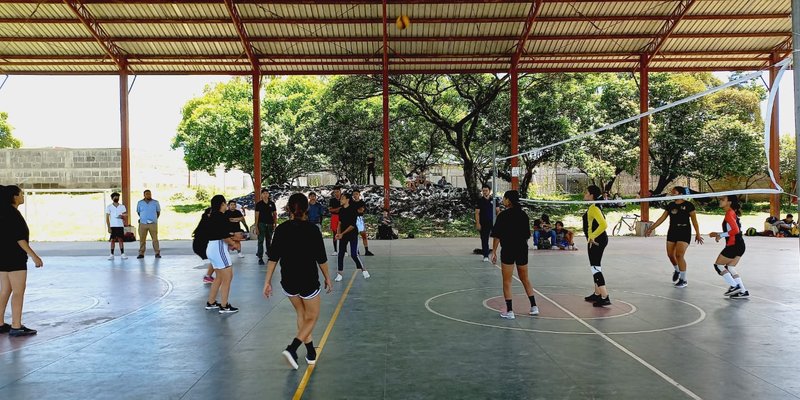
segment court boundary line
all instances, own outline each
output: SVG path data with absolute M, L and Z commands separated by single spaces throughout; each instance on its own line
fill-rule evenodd
M 691 398 L 697 400 L 703 400 L 702 398 L 646 361 L 631 351 L 573 313 L 534 288 L 534 292 L 560 309 L 565 313 L 587 328 L 642 365 L 658 376 L 678 389 Z M 512 274 L 514 279 L 521 283 L 521 281 L 517 276 Z M 502 270 L 502 266 L 495 265 L 496 268 Z
M 321 339 L 317 351 L 317 363 L 320 360 L 324 347 L 336 321 L 340 313 L 344 303 L 355 280 L 357 272 L 354 272 L 334 311 Z M 294 400 L 299 400 L 301 399 L 308 384 L 315 368 L 316 364 L 308 366 L 292 398 Z

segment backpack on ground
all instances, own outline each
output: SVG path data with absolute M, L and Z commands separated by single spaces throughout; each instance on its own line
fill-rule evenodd
M 751 227 L 747 229 L 745 233 L 746 236 L 756 236 L 758 233 L 756 229 L 757 228 Z

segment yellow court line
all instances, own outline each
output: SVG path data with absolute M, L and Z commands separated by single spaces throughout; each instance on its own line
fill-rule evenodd
M 319 347 L 317 351 L 317 361 L 318 363 L 324 347 L 341 310 L 354 281 L 358 271 L 355 271 L 352 276 L 335 310 L 319 344 Z M 293 400 L 300 400 L 302 397 L 312 374 L 315 368 L 315 365 L 309 365 L 304 374 L 293 397 Z

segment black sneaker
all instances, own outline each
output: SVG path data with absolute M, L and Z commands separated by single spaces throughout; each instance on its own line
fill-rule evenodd
M 141 254 L 137 256 L 137 259 L 143 259 L 144 257 L 145 256 Z
M 207 310 L 218 309 L 222 306 L 217 302 L 213 303 L 214 304 L 210 303 L 207 302 L 205 308 Z
M 591 295 L 584 297 L 584 300 L 588 302 L 595 302 L 600 299 L 600 296 L 598 294 L 594 293 L 591 294 Z
M 159 259 L 163 257 L 159 254 L 157 254 L 156 253 L 155 258 Z
M 610 301 L 610 296 L 605 297 L 607 298 L 600 298 L 596 301 L 593 304 L 594 307 L 602 307 L 613 304 Z
M 374 256 L 374 254 L 368 250 L 366 250 L 365 255 L 366 256 Z
M 741 299 L 748 298 L 750 297 L 749 292 L 750 291 L 746 291 L 742 292 L 739 292 L 734 294 L 729 297 L 732 299 Z
M 674 271 L 672 277 L 672 281 L 675 282 L 679 280 L 679 271 Z
M 5 334 L 10 332 L 11 327 L 9 324 L 5 324 L 5 323 L 1 326 L 0 327 L 0 334 Z
M 288 346 L 282 353 L 282 354 L 285 358 L 288 364 L 295 370 L 297 370 L 299 366 L 297 362 L 298 358 L 296 351 L 292 351 Z
M 314 351 L 309 350 L 305 358 L 306 361 L 308 365 L 315 365 L 317 355 L 315 349 L 311 349 Z
M 677 284 L 676 282 L 674 286 L 674 287 L 679 288 L 684 288 L 688 286 L 688 282 L 684 280 L 678 280 Z
M 219 312 L 220 314 L 231 313 L 235 313 L 239 311 L 239 309 L 229 304 L 225 305 L 227 306 L 220 306 L 219 308 Z
M 265 265 L 263 258 L 259 258 L 258 261 L 258 265 Z
M 732 286 L 725 292 L 724 296 L 731 296 L 740 292 L 741 292 L 741 286 L 737 285 L 738 286 Z
M 24 325 L 19 328 L 20 329 L 10 328 L 9 335 L 17 337 L 20 336 L 36 335 L 38 331 L 25 327 Z

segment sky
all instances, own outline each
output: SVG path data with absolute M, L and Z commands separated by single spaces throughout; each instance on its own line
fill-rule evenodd
M 120 147 L 119 99 L 118 92 L 119 78 L 115 76 L 10 76 L 0 91 L 0 110 L 8 113 L 14 136 L 21 140 L 26 148 L 50 147 L 95 148 Z M 138 76 L 133 85 L 129 98 L 130 116 L 130 140 L 132 149 L 168 151 L 181 117 L 181 109 L 187 100 L 201 94 L 205 85 L 230 80 L 229 76 Z M 781 82 L 780 111 L 781 134 L 794 134 L 792 72 L 788 71 Z M 726 81 L 727 73 L 718 73 L 719 77 Z

